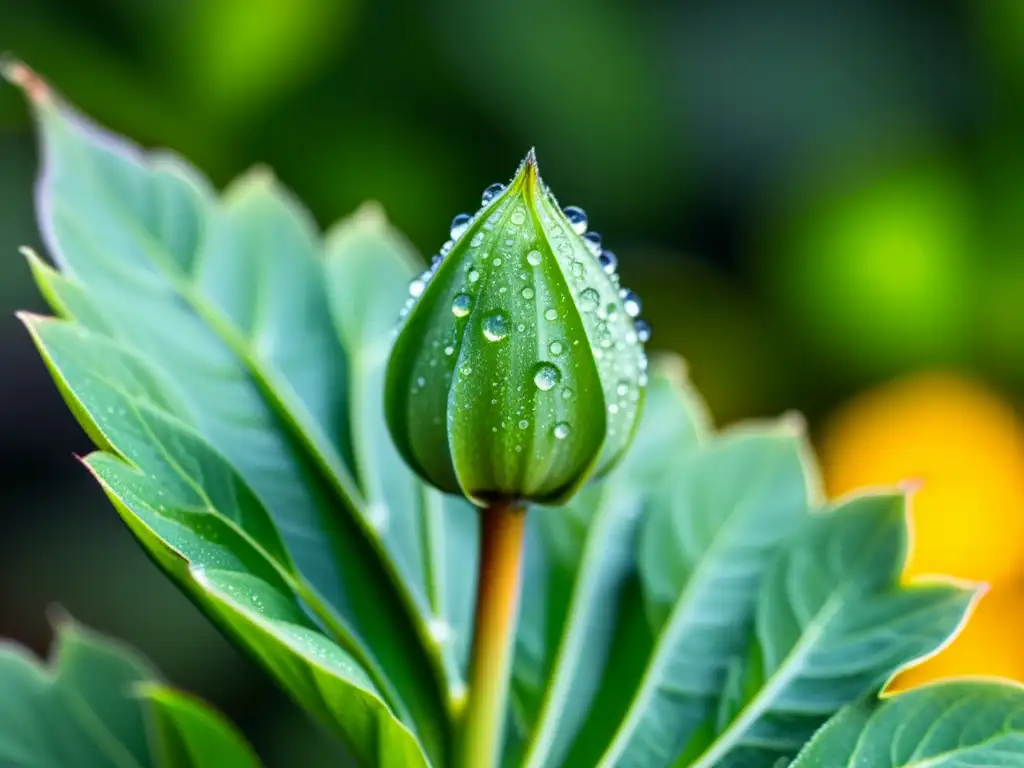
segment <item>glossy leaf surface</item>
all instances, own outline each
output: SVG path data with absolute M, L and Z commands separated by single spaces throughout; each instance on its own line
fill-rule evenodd
M 930 685 L 878 701 L 861 701 L 844 709 L 817 733 L 792 764 L 791 768 L 1007 768 L 1021 768 L 1024 764 L 1024 689 L 1019 684 L 978 681 L 950 681 Z

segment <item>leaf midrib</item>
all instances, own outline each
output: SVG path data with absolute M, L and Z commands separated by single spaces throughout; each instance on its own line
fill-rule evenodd
M 570 690 L 571 674 L 578 665 L 577 651 L 583 638 L 582 633 L 586 625 L 580 619 L 583 610 L 588 604 L 595 573 L 599 571 L 601 562 L 599 555 L 603 551 L 603 534 L 613 515 L 607 504 L 610 493 L 606 485 L 601 490 L 600 501 L 587 535 L 582 566 L 577 577 L 574 581 L 567 619 L 545 688 L 545 692 L 535 726 L 531 731 L 524 752 L 523 768 L 533 768 L 543 765 L 550 752 L 556 730 L 561 707 Z
M 365 502 L 336 452 L 319 444 L 323 438 L 319 428 L 312 424 L 306 409 L 297 407 L 298 415 L 274 392 L 271 381 L 288 392 L 294 401 L 301 402 L 286 380 L 279 381 L 266 370 L 245 339 L 224 318 L 219 308 L 209 305 L 190 280 L 183 280 L 179 270 L 164 255 L 166 250 L 148 229 L 140 225 L 131 217 L 122 217 L 122 223 L 130 228 L 148 247 L 143 250 L 155 266 L 192 308 L 229 347 L 254 377 L 257 387 L 271 407 L 288 427 L 288 431 L 305 448 L 342 502 L 354 511 L 352 517 L 376 555 L 419 635 L 420 645 L 431 664 L 434 678 L 442 691 L 446 689 L 446 676 L 443 663 L 430 641 L 429 631 L 423 621 L 415 600 L 401 577 L 395 564 L 384 548 L 380 538 L 366 520 Z M 112 206 L 117 201 L 110 194 L 104 179 L 88 159 L 84 164 Z M 202 239 L 197 247 L 197 255 L 203 253 L 207 234 L 206 219 L 202 220 Z M 65 207 L 65 211 L 82 221 L 76 210 Z M 220 206 L 220 200 L 206 200 L 207 205 Z M 145 165 L 143 156 L 129 161 Z M 118 203 L 113 209 L 121 210 Z M 55 204 L 58 198 L 50 197 Z
M 699 591 L 698 587 L 703 584 L 705 573 L 717 559 L 713 555 L 730 540 L 726 534 L 744 517 L 736 514 L 746 500 L 734 504 L 726 520 L 716 531 L 711 542 L 673 607 L 665 629 L 660 635 L 652 654 L 652 659 L 645 670 L 640 687 L 630 704 L 627 715 L 620 725 L 613 740 L 603 755 L 597 768 L 611 768 L 622 754 L 647 711 L 646 704 L 656 695 L 660 685 L 659 680 L 669 660 L 676 639 Z M 762 476 L 767 475 L 769 470 L 763 468 Z

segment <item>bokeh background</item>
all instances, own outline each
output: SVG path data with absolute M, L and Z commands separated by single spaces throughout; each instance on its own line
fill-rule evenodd
M 1024 0 L 847 0 L 494 0 L 0 0 L 0 47 L 29 62 L 88 114 L 145 144 L 171 147 L 197 163 L 220 186 L 256 162 L 270 165 L 325 225 L 369 198 L 378 199 L 425 255 L 437 250 L 454 213 L 475 207 L 484 185 L 507 179 L 528 147 L 536 145 L 542 170 L 564 204 L 581 204 L 620 258 L 623 280 L 641 294 L 657 348 L 680 351 L 720 423 L 795 409 L 806 415 L 832 495 L 869 483 L 913 482 L 915 547 L 907 575 L 945 573 L 991 584 L 962 639 L 900 683 L 953 673 L 1000 674 L 1024 679 L 1024 40 Z M 36 153 L 24 104 L 12 87 L 0 87 L 0 632 L 44 652 L 49 640 L 46 607 L 58 603 L 78 618 L 140 646 L 175 681 L 211 698 L 238 720 L 273 765 L 302 764 L 282 746 L 298 740 L 313 760 L 326 749 L 317 734 L 234 653 L 148 563 L 71 454 L 88 449 L 12 312 L 42 308 L 16 246 L 39 245 L 30 200 Z

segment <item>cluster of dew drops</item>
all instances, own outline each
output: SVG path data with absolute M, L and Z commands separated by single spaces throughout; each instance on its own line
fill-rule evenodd
M 459 238 L 468 230 L 475 216 L 467 213 L 460 213 L 453 218 L 447 239 L 433 258 L 429 268 L 409 282 L 409 295 L 400 313 L 401 318 L 406 318 Z M 586 212 L 577 206 L 566 206 L 562 211 L 574 232 L 582 238 L 586 246 L 615 286 L 619 286 L 618 259 L 612 251 L 603 248 L 601 235 L 589 229 L 589 221 Z M 642 307 L 640 297 L 630 289 L 619 287 L 619 294 L 625 312 L 633 322 L 637 341 L 644 345 L 651 339 L 651 326 L 640 315 Z M 534 377 L 534 383 L 541 391 L 548 391 L 556 385 L 560 377 L 558 369 L 550 363 L 540 362 Z M 483 334 L 491 341 L 500 341 L 508 335 L 507 322 L 503 315 L 496 314 L 484 319 Z M 452 312 L 457 317 L 466 317 L 472 309 L 472 297 L 461 292 L 453 299 Z M 483 190 L 481 212 L 506 189 L 503 183 L 493 183 Z M 596 309 L 600 301 L 600 294 L 592 288 L 586 288 L 580 295 L 584 309 Z M 570 434 L 570 426 L 563 421 L 554 426 L 554 436 L 561 441 Z M 542 257 L 539 251 L 534 250 L 527 254 L 527 261 L 533 266 L 539 266 Z M 483 243 L 484 233 L 479 231 L 468 245 L 475 248 Z M 561 342 L 553 341 L 551 351 L 554 355 L 561 354 Z M 471 270 L 468 276 L 471 283 L 480 278 L 476 270 Z M 533 293 L 532 288 L 523 288 L 523 298 L 530 299 Z M 454 350 L 450 346 L 445 348 L 445 354 L 451 355 Z M 520 422 L 521 429 L 527 427 L 529 422 Z M 641 374 L 641 387 L 647 377 Z M 555 313 L 555 309 L 549 309 L 547 313 Z

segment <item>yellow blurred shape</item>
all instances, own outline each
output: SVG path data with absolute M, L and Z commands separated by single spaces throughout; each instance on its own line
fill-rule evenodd
M 932 680 L 954 676 L 971 675 L 997 676 L 1024 681 L 1024 642 L 1020 639 L 1024 631 L 1024 581 L 1023 583 L 997 589 L 983 596 L 963 631 L 943 652 L 900 675 L 889 688 L 899 690 L 913 687 Z
M 822 446 L 822 460 L 827 488 L 833 496 L 867 485 L 888 484 L 909 480 L 923 483 L 911 500 L 912 550 L 906 575 L 943 574 L 999 585 L 1024 577 L 1024 431 L 1011 406 L 980 385 L 947 373 L 921 373 L 859 395 L 841 409 L 828 424 Z

